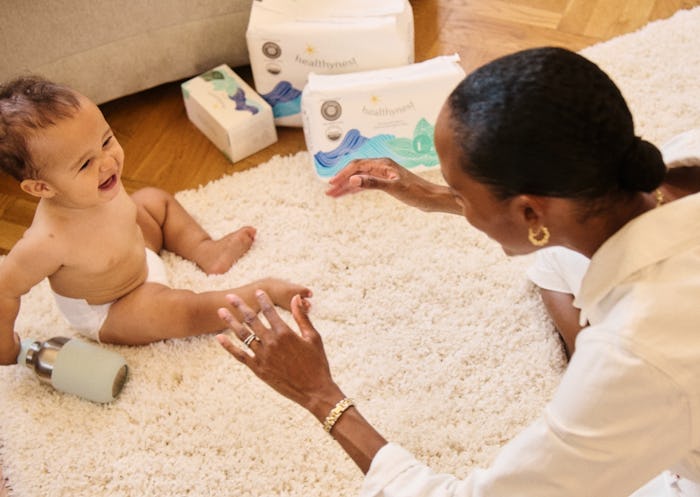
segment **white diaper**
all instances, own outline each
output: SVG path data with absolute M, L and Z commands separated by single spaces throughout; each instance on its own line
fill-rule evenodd
M 86 300 L 66 297 L 53 292 L 57 306 L 71 327 L 86 337 L 99 342 L 99 332 L 103 324 L 114 301 L 103 304 L 93 305 L 89 304 Z M 158 283 L 169 286 L 166 269 L 162 259 L 153 251 L 146 247 L 146 258 L 148 270 L 147 281 Z

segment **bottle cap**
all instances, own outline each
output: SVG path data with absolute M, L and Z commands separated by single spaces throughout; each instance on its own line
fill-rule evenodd
M 26 365 L 26 359 L 27 353 L 36 341 L 32 339 L 26 338 L 21 341 L 20 351 L 17 357 L 17 364 Z

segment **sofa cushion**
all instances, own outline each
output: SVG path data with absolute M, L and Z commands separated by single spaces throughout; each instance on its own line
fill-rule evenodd
M 98 103 L 197 74 L 223 63 L 233 67 L 248 64 L 248 57 L 245 36 L 252 0 L 175 0 L 114 2 L 101 0 L 64 0 L 48 2 L 37 2 L 22 0 L 4 0 L 0 26 L 0 79 L 6 80 L 22 74 L 37 74 L 70 85 Z

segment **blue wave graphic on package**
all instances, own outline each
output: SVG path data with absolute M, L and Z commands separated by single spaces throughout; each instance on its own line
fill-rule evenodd
M 352 129 L 346 134 L 338 147 L 327 152 L 317 152 L 314 156 L 314 162 L 317 174 L 322 177 L 332 177 L 345 167 L 348 163 L 355 159 L 388 157 L 408 169 L 421 166 L 430 167 L 438 165 L 439 160 L 435 151 L 433 139 L 434 128 L 426 119 L 421 119 L 417 124 L 412 138 L 400 137 L 390 134 L 382 134 L 369 138 L 362 135 L 358 129 Z
M 301 113 L 301 98 L 302 92 L 294 87 L 287 81 L 280 81 L 269 93 L 260 95 L 273 107 L 273 115 L 275 118 L 284 117 Z
M 215 91 L 222 91 L 236 104 L 236 110 L 247 111 L 254 115 L 258 113 L 260 109 L 255 102 L 247 99 L 245 92 L 237 83 L 237 81 L 221 71 L 213 70 L 201 75 L 202 78 L 211 83 L 212 87 Z
M 236 110 L 243 110 L 251 112 L 254 115 L 258 113 L 259 111 L 258 107 L 254 104 L 251 105 L 250 101 L 247 100 L 244 90 L 240 88 L 232 95 L 228 95 L 231 100 L 236 104 Z

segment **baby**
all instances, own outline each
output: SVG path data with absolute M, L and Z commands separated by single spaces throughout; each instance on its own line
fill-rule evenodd
M 60 309 L 72 327 L 87 337 L 104 342 L 122 344 L 144 344 L 159 340 L 214 332 L 223 328 L 217 313 L 227 293 L 235 293 L 252 305 L 257 302 L 253 295 L 258 288 L 268 293 L 276 305 L 289 308 L 291 298 L 298 293 L 304 300 L 312 295 L 308 288 L 269 277 L 235 289 L 198 293 L 169 287 L 159 253 L 163 248 L 192 261 L 209 274 L 226 272 L 250 247 L 255 237 L 255 228 L 245 227 L 214 241 L 170 194 L 155 188 L 145 188 L 128 196 L 121 181 L 125 154 L 98 107 L 86 97 L 67 87 L 38 78 L 21 78 L 0 86 L 0 168 L 19 181 L 23 191 L 40 198 L 32 224 L 0 264 L 0 365 L 14 364 L 19 350 L 19 336 L 13 331 L 22 296 L 47 276 Z

